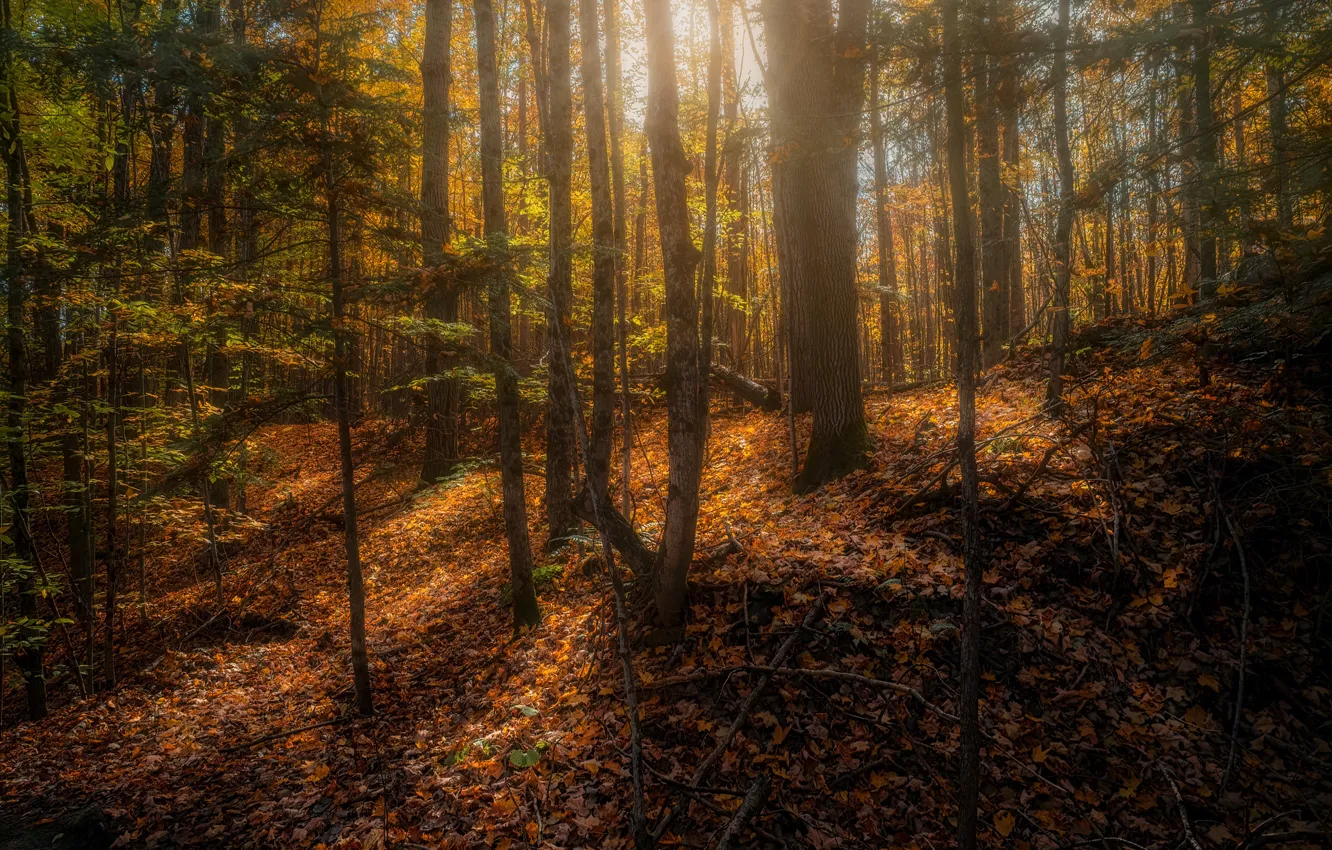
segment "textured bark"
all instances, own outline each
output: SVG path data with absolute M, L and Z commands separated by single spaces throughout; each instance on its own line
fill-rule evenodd
M 712 363 L 711 368 L 711 376 L 749 403 L 761 409 L 774 412 L 781 409 L 781 393 L 719 363 Z
M 961 729 L 958 774 L 958 845 L 961 850 L 973 850 L 976 846 L 980 776 L 979 751 L 980 647 L 980 602 L 983 567 L 979 536 L 978 489 L 975 449 L 975 379 L 978 363 L 975 291 L 975 256 L 965 156 L 966 133 L 958 24 L 958 0 L 943 0 L 943 33 L 944 79 L 947 125 L 947 158 L 953 215 L 955 279 L 956 367 L 959 413 L 956 441 L 962 480 L 962 523 L 965 584 L 961 634 L 960 695 L 958 711 Z
M 1059 178 L 1059 207 L 1053 251 L 1055 286 L 1052 308 L 1053 340 L 1046 404 L 1049 410 L 1062 405 L 1063 371 L 1071 330 L 1070 304 L 1071 242 L 1074 211 L 1074 178 L 1068 132 L 1067 103 L 1067 60 L 1066 47 L 1069 24 L 1069 0 L 1059 0 L 1059 17 L 1055 33 L 1052 80 L 1056 150 Z
M 608 490 L 615 407 L 614 354 L 615 246 L 609 160 L 606 144 L 606 114 L 598 30 L 598 0 L 579 0 L 581 65 L 585 126 L 589 164 L 590 192 L 593 234 L 592 326 L 593 380 L 592 416 L 587 474 L 599 494 Z
M 886 154 L 883 137 L 879 95 L 880 70 L 879 65 L 879 48 L 875 46 L 871 55 L 870 89 L 871 95 L 870 113 L 874 174 L 874 202 L 878 251 L 878 276 L 881 337 L 882 380 L 890 385 L 901 378 L 901 352 L 897 316 L 898 293 L 896 260 L 891 215 L 887 207 Z
M 424 49 L 421 67 L 424 100 L 421 187 L 421 244 L 423 265 L 429 274 L 443 263 L 450 236 L 449 183 L 448 160 L 453 0 L 427 0 Z M 437 338 L 427 341 L 425 367 L 430 379 L 426 393 L 425 449 L 421 477 L 422 482 L 432 483 L 447 474 L 458 455 L 457 418 L 459 388 L 457 379 L 435 377 L 453 365 Z M 458 293 L 452 285 L 437 280 L 430 289 L 425 306 L 426 319 L 450 323 L 458 321 Z
M 547 326 L 550 337 L 546 433 L 545 502 L 549 531 L 547 549 L 563 546 L 576 527 L 571 503 L 573 478 L 575 412 L 570 403 L 574 377 L 568 361 L 558 355 L 555 335 L 571 333 L 572 291 L 572 234 L 571 179 L 573 141 L 570 66 L 570 0 L 547 2 L 546 21 L 549 52 L 546 71 L 548 90 L 546 137 L 549 190 L 549 262 Z
M 485 236 L 498 264 L 489 281 L 490 344 L 495 373 L 503 508 L 510 567 L 515 631 L 539 624 L 540 613 L 532 578 L 532 557 L 527 520 L 522 464 L 518 377 L 511 364 L 511 309 L 508 277 L 506 219 L 504 206 L 502 121 L 495 50 L 495 12 L 491 0 L 474 0 L 477 51 L 481 146 L 483 212 Z M 562 27 L 565 60 L 562 73 L 567 87 L 568 71 L 567 59 L 569 10 L 567 0 L 553 0 L 549 6 L 553 49 L 558 27 Z M 551 327 L 551 333 L 564 332 L 566 325 Z M 568 490 L 564 496 L 564 508 L 570 511 Z M 552 55 L 552 72 L 557 69 Z
M 690 166 L 680 139 L 678 121 L 679 99 L 676 77 L 674 36 L 670 0 L 644 0 L 647 41 L 648 89 L 645 130 L 650 144 L 657 216 L 664 269 L 667 334 L 666 352 L 669 477 L 663 543 L 652 583 L 658 616 L 663 624 L 674 625 L 680 621 L 686 594 L 688 569 L 693 555 L 698 514 L 701 461 L 698 399 L 699 365 L 698 320 L 693 277 L 700 255 L 690 239 L 686 179 Z
M 984 368 L 992 366 L 1004 359 L 1003 347 L 1008 337 L 1008 268 L 1006 262 L 1003 226 L 1004 191 L 1000 171 L 999 121 L 997 95 L 999 75 L 998 60 L 993 56 L 979 56 L 975 61 L 983 67 L 977 82 L 976 127 L 978 162 L 979 237 L 982 293 L 981 308 L 983 314 L 981 363 Z M 989 13 L 987 21 L 979 22 L 983 32 L 992 39 L 996 32 L 994 8 L 995 0 L 984 4 Z
M 761 5 L 767 42 L 772 150 L 772 176 L 777 252 L 790 337 L 791 403 L 796 411 L 812 410 L 813 427 L 802 470 L 795 481 L 796 492 L 806 492 L 867 463 L 870 444 L 861 395 L 857 326 L 856 255 L 857 139 L 864 87 L 868 0 L 844 0 L 835 25 L 829 0 L 765 0 Z

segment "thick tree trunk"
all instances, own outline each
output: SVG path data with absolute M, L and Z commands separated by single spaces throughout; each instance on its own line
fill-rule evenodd
M 587 475 L 599 493 L 608 491 L 615 402 L 614 359 L 615 240 L 609 164 L 606 142 L 606 113 L 603 92 L 598 20 L 598 0 L 579 0 L 580 24 L 581 72 L 589 170 L 593 237 L 592 324 L 593 380 L 592 417 Z
M 943 41 L 946 112 L 948 129 L 947 156 L 953 215 L 955 276 L 955 310 L 957 357 L 956 376 L 959 410 L 957 445 L 962 482 L 962 522 L 965 583 L 961 636 L 960 697 L 958 712 L 961 722 L 961 733 L 958 774 L 958 845 L 961 850 L 973 850 L 976 846 L 980 775 L 979 750 L 980 648 L 980 602 L 983 567 L 979 537 L 978 488 L 975 450 L 975 379 L 978 363 L 974 267 L 975 257 L 965 155 L 965 112 L 961 66 L 961 47 L 958 32 L 958 0 L 943 0 Z
M 450 238 L 449 181 L 448 161 L 453 0 L 426 0 L 425 38 L 421 68 L 424 101 L 421 184 L 421 244 L 423 264 L 429 275 L 442 265 Z M 459 388 L 457 379 L 438 376 L 453 366 L 438 339 L 433 337 L 426 342 L 425 365 L 429 379 L 426 394 L 424 459 L 421 474 L 422 482 L 431 483 L 447 474 L 458 455 L 457 412 Z M 438 279 L 433 282 L 426 300 L 425 313 L 427 319 L 449 323 L 458 321 L 458 294 L 455 287 Z
M 647 41 L 648 88 L 645 128 L 651 150 L 657 217 L 664 265 L 667 336 L 666 352 L 669 479 L 663 542 L 653 584 L 658 616 L 663 624 L 675 626 L 681 619 L 686 594 L 688 569 L 693 555 L 698 514 L 701 463 L 698 397 L 699 372 L 698 313 L 694 289 L 694 272 L 700 256 L 690 237 L 686 180 L 690 167 L 680 139 L 678 120 L 679 98 L 676 79 L 674 36 L 670 0 L 644 0 Z
M 572 317 L 572 232 L 571 177 L 573 138 L 570 69 L 570 0 L 547 2 L 546 23 L 549 54 L 547 60 L 547 144 L 549 195 L 549 305 L 547 318 L 549 367 L 546 440 L 545 497 L 549 534 L 546 548 L 553 550 L 563 545 L 576 529 L 571 505 L 574 452 L 574 415 L 570 400 L 575 377 L 570 370 L 571 364 L 559 355 L 555 335 L 570 333 Z
M 768 55 L 774 213 L 783 295 L 790 335 L 793 409 L 813 411 L 813 427 L 802 470 L 795 481 L 796 492 L 806 492 L 867 463 L 871 444 L 863 412 L 858 344 L 856 261 L 857 138 L 863 98 L 868 12 L 868 0 L 843 0 L 835 29 L 829 0 L 764 0 L 762 6 Z
M 503 509 L 509 555 L 515 631 L 539 624 L 540 613 L 532 578 L 532 557 L 527 520 L 523 475 L 518 380 L 511 363 L 511 308 L 506 255 L 508 251 L 502 172 L 503 156 L 502 125 L 495 43 L 496 20 L 492 0 L 474 0 L 478 70 L 484 227 L 489 249 L 495 256 L 496 267 L 489 282 L 490 314 L 490 343 L 495 372 Z M 552 0 L 549 6 L 552 46 L 552 74 L 561 76 L 567 91 L 568 81 L 569 6 L 566 0 Z M 569 105 L 555 94 L 561 83 L 553 78 L 551 104 L 553 113 Z M 548 329 L 551 335 L 567 333 L 567 325 L 557 324 Z M 564 491 L 564 510 L 571 511 L 568 489 Z M 557 160 L 552 139 L 552 172 Z M 562 42 L 563 62 L 558 62 Z
M 1059 0 L 1059 17 L 1055 33 L 1052 78 L 1056 156 L 1058 165 L 1060 202 L 1055 234 L 1054 259 L 1055 290 L 1052 308 L 1053 338 L 1049 381 L 1047 385 L 1046 408 L 1052 410 L 1062 405 L 1063 373 L 1071 331 L 1070 303 L 1071 243 L 1074 209 L 1074 178 L 1068 132 L 1067 103 L 1067 62 L 1066 47 L 1069 24 L 1069 0 Z

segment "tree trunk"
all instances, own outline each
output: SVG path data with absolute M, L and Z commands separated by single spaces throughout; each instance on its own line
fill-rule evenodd
M 764 0 L 762 7 L 768 53 L 774 207 L 779 262 L 790 335 L 793 409 L 813 411 L 813 427 L 802 470 L 795 481 L 796 492 L 806 492 L 866 464 L 871 446 L 863 409 L 857 334 L 856 249 L 857 139 L 863 98 L 868 10 L 868 0 L 843 0 L 835 26 L 829 0 Z
M 344 539 L 348 570 L 351 656 L 353 668 L 354 690 L 358 711 L 363 715 L 373 714 L 373 696 L 370 679 L 365 629 L 365 596 L 359 547 L 357 507 L 355 501 L 355 470 L 352 453 L 350 399 L 347 362 L 349 353 L 347 320 L 343 289 L 340 197 L 332 149 L 331 125 L 334 118 L 326 113 L 323 118 L 323 174 L 326 197 L 326 220 L 334 334 L 334 405 L 338 431 L 344 527 Z
M 885 384 L 891 385 L 900 378 L 901 347 L 896 317 L 898 296 L 896 260 L 891 216 L 887 207 L 887 193 L 886 160 L 880 111 L 879 88 L 880 77 L 879 54 L 880 47 L 876 44 L 871 49 L 870 91 L 871 95 L 870 114 L 874 176 L 874 202 L 878 251 L 878 279 L 882 361 L 882 378 Z
M 605 0 L 606 69 L 606 94 L 608 103 L 610 156 L 614 208 L 613 227 L 616 295 L 621 386 L 621 483 L 622 513 L 631 522 L 631 497 L 630 482 L 632 447 L 632 414 L 629 381 L 627 304 L 628 300 L 627 207 L 622 139 L 624 119 L 619 28 L 616 7 L 619 0 Z
M 997 99 L 1003 122 L 1002 158 L 1003 162 L 1003 252 L 1008 288 L 1008 319 L 1006 335 L 1010 340 L 1027 325 L 1021 239 L 1022 193 L 1020 167 L 1019 104 L 1017 59 L 1011 55 L 1004 55 L 1000 60 Z M 1002 32 L 1007 40 L 1012 38 L 1013 28 L 1011 4 L 1003 3 L 1004 16 Z
M 453 0 L 427 0 L 425 12 L 425 36 L 421 68 L 424 102 L 421 183 L 420 191 L 422 260 L 427 274 L 433 274 L 443 263 L 450 238 L 449 181 L 448 161 Z M 457 412 L 459 387 L 456 378 L 439 376 L 453 365 L 438 338 L 433 335 L 426 341 L 425 364 L 427 375 L 425 441 L 421 481 L 431 483 L 447 474 L 458 455 Z M 453 324 L 458 320 L 458 293 L 453 285 L 436 279 L 431 285 L 425 307 L 426 319 Z
M 700 257 L 690 237 L 686 180 L 690 167 L 680 139 L 678 120 L 679 98 L 676 79 L 675 49 L 670 0 L 644 0 L 647 39 L 648 90 L 645 128 L 651 151 L 657 216 L 664 267 L 667 337 L 666 353 L 669 479 L 663 542 L 653 584 L 658 617 L 665 626 L 679 624 L 686 595 L 688 570 L 693 554 L 698 513 L 701 464 L 698 394 L 699 373 L 698 313 L 694 289 L 694 272 Z
M 549 532 L 547 548 L 552 551 L 564 545 L 576 528 L 571 502 L 573 482 L 574 438 L 574 411 L 569 403 L 574 379 L 569 363 L 559 356 L 555 335 L 569 333 L 572 309 L 572 231 L 571 178 L 573 139 L 570 69 L 570 0 L 550 0 L 545 11 L 549 54 L 547 60 L 547 144 L 549 195 L 549 249 L 548 368 L 546 487 L 545 496 Z
M 729 350 L 730 362 L 737 368 L 744 368 L 748 353 L 748 245 L 747 241 L 748 221 L 747 206 L 748 202 L 744 158 L 747 146 L 739 132 L 739 82 L 735 65 L 734 12 L 737 0 L 720 0 L 720 30 L 723 65 L 723 109 L 727 138 L 722 155 L 729 216 L 725 237 L 727 288 L 724 331 Z
M 592 321 L 593 377 L 592 417 L 587 475 L 599 494 L 608 492 L 615 403 L 614 359 L 615 241 L 609 163 L 606 145 L 606 124 L 598 20 L 598 0 L 579 0 L 581 71 L 589 172 L 593 238 Z
M 1271 163 L 1273 174 L 1272 186 L 1276 207 L 1278 224 L 1283 229 L 1289 229 L 1293 221 L 1293 208 L 1289 188 L 1289 162 L 1286 147 L 1287 112 L 1286 107 L 1286 83 L 1282 57 L 1279 52 L 1265 60 L 1266 93 L 1268 100 L 1268 119 L 1271 150 Z M 1269 8 L 1267 23 L 1269 32 L 1274 38 L 1279 31 L 1281 23 L 1281 7 L 1275 5 Z
M 489 282 L 491 355 L 494 359 L 503 508 L 509 556 L 515 631 L 539 624 L 540 614 L 532 578 L 532 558 L 527 521 L 522 464 L 518 377 L 511 364 L 511 310 L 507 259 L 508 247 L 504 204 L 502 123 L 495 44 L 496 17 L 491 0 L 474 0 L 477 51 L 481 144 L 483 212 L 486 239 L 496 265 Z M 561 111 L 568 117 L 572 106 L 558 93 L 561 86 L 568 93 L 568 63 L 569 9 L 567 0 L 551 0 L 548 13 L 551 30 L 552 121 L 559 124 Z M 553 138 L 550 142 L 552 173 L 559 167 Z M 567 333 L 567 325 L 559 323 L 548 329 L 551 335 Z M 567 485 L 563 495 L 564 510 L 572 512 Z M 567 170 L 571 155 L 563 156 L 564 166 Z
M 1207 21 L 1210 5 L 1209 0 L 1192 0 L 1192 27 L 1201 33 L 1195 46 L 1193 64 L 1195 105 L 1197 120 L 1197 154 L 1199 186 L 1199 253 L 1199 272 L 1201 279 L 1201 295 L 1204 299 L 1214 297 L 1217 286 L 1217 244 L 1216 229 L 1222 224 L 1215 182 L 1218 178 L 1216 136 L 1213 125 L 1213 113 L 1210 71 L 1211 52 L 1209 26 Z
M 707 107 L 704 150 L 704 176 L 705 206 L 701 272 L 698 290 L 700 314 L 700 343 L 698 373 L 698 407 L 700 452 L 705 456 L 710 427 L 710 382 L 707 378 L 713 359 L 717 233 L 719 169 L 718 164 L 718 129 L 721 95 L 721 45 L 718 0 L 706 0 L 709 25 L 709 56 L 707 74 Z
M 979 539 L 978 488 L 975 449 L 975 379 L 978 363 L 974 267 L 975 258 L 965 156 L 965 115 L 958 22 L 958 0 L 943 0 L 943 32 L 944 76 L 947 125 L 947 158 L 953 214 L 956 345 L 957 349 L 956 381 L 958 392 L 959 418 L 956 438 L 962 482 L 962 523 L 965 584 L 961 637 L 960 698 L 958 712 L 961 722 L 958 794 L 958 845 L 961 850 L 974 850 L 976 843 L 980 773 L 979 757 L 980 637 L 980 600 L 983 569 Z
M 977 113 L 976 126 L 977 142 L 980 257 L 982 290 L 981 309 L 983 313 L 981 363 L 986 369 L 1000 362 L 1004 355 L 1003 347 L 1008 337 L 1008 271 L 1004 249 L 1003 214 L 1005 195 L 1000 170 L 1000 150 L 997 93 L 999 82 L 998 60 L 993 55 L 976 57 L 976 62 L 985 66 L 977 81 Z M 984 5 L 986 20 L 977 22 L 991 41 L 998 32 L 995 9 L 997 0 L 988 0 Z M 958 276 L 959 285 L 966 282 Z M 954 209 L 958 209 L 955 197 Z
M 1059 179 L 1059 207 L 1054 245 L 1055 287 L 1052 309 L 1053 339 L 1049 379 L 1046 396 L 1046 408 L 1052 410 L 1062 405 L 1063 373 L 1071 331 L 1070 303 L 1071 243 L 1074 209 L 1074 178 L 1068 132 L 1067 103 L 1067 62 L 1066 47 L 1069 24 L 1069 0 L 1059 0 L 1059 17 L 1055 32 L 1052 74 L 1055 137 Z

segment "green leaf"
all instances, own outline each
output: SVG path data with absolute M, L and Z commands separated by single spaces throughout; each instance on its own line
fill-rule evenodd
M 540 761 L 541 751 L 537 747 L 530 750 L 524 750 L 518 749 L 510 752 L 509 757 L 509 761 L 514 767 L 523 768 L 535 766 Z

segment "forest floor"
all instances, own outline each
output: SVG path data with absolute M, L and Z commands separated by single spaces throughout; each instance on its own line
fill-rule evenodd
M 573 549 L 538 561 L 543 625 L 511 641 L 498 472 L 480 466 L 451 483 L 413 491 L 419 446 L 385 447 L 392 424 L 369 422 L 357 430 L 369 639 L 377 714 L 351 718 L 346 591 L 332 425 L 268 427 L 250 455 L 260 481 L 249 488 L 250 525 L 234 528 L 226 548 L 228 616 L 214 620 L 196 525 L 154 545 L 146 610 L 127 602 L 117 691 L 61 706 L 43 724 L 13 724 L 0 735 L 0 812 L 34 818 L 94 802 L 106 810 L 124 847 L 629 847 L 630 741 L 607 575 L 600 562 Z M 1046 370 L 1037 351 L 997 368 L 979 393 L 984 546 L 981 842 L 1051 850 L 1109 836 L 1123 846 L 1257 849 L 1275 834 L 1326 845 L 1332 810 L 1332 628 L 1328 601 L 1332 446 L 1327 395 L 1282 368 L 1180 343 L 1163 350 L 1133 342 L 1082 352 L 1068 409 L 1060 420 L 1038 415 Z M 748 846 L 945 848 L 955 843 L 956 667 L 962 574 L 952 450 L 957 403 L 949 385 L 868 399 L 878 450 L 873 467 L 806 497 L 791 496 L 787 423 L 781 415 L 718 408 L 704 479 L 699 549 L 737 540 L 743 551 L 695 564 L 685 641 L 653 648 L 645 622 L 633 623 L 645 744 L 648 823 L 680 807 L 664 845 L 709 847 L 757 776 L 773 777 L 768 803 L 743 832 Z M 666 473 L 664 415 L 649 411 L 638 420 L 633 487 L 638 527 L 657 535 Z M 736 717 L 739 704 L 788 640 L 790 669 L 771 679 L 711 777 L 690 789 L 690 778 Z M 529 517 L 540 519 L 541 477 L 528 477 Z M 1145 331 L 1141 322 L 1122 322 L 1121 338 Z

